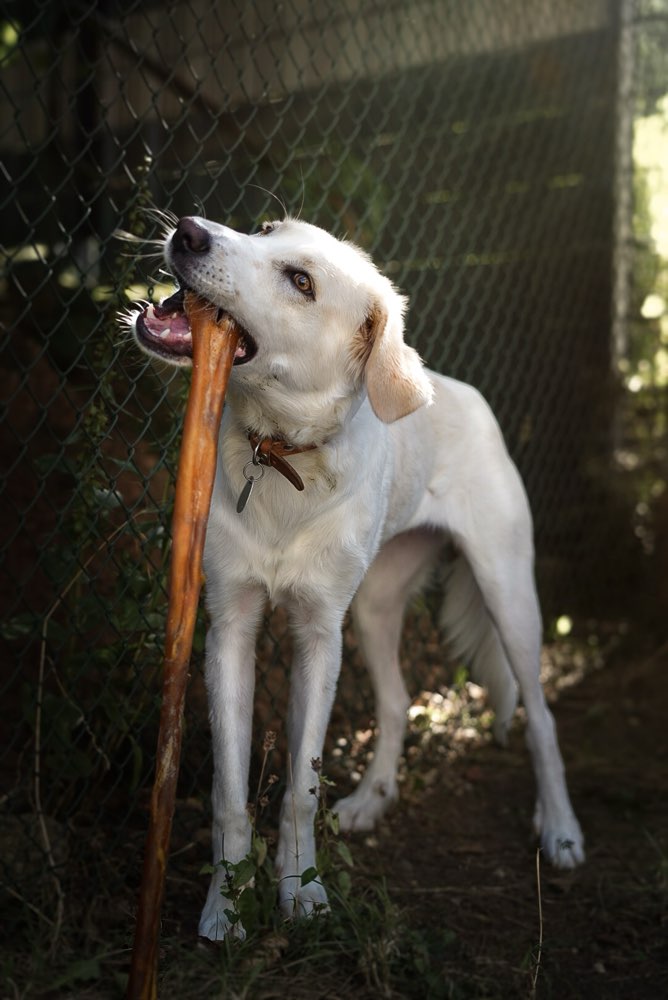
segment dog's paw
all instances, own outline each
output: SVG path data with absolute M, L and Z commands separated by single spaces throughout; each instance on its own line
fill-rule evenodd
M 512 718 L 504 718 L 497 715 L 492 724 L 492 729 L 493 737 L 498 746 L 505 748 L 507 747 L 510 729 L 512 724 Z
M 533 821 L 535 832 L 539 836 L 541 849 L 551 864 L 558 868 L 565 869 L 572 869 L 585 861 L 584 837 L 576 817 L 571 813 L 564 818 L 559 818 L 552 820 L 543 815 L 543 811 L 539 802 L 536 808 Z
M 215 942 L 227 938 L 243 941 L 247 935 L 240 921 L 234 919 L 234 903 L 225 896 L 222 891 L 224 885 L 223 876 L 221 870 L 217 869 L 212 876 L 205 905 L 201 915 L 198 931 L 199 936 Z
M 220 942 L 226 938 L 242 941 L 247 937 L 245 930 L 239 921 L 232 923 L 224 910 L 232 908 L 232 903 L 226 900 L 221 896 L 214 907 L 206 905 L 201 916 L 198 929 L 199 936 L 214 942 Z
M 396 782 L 375 780 L 368 784 L 362 783 L 355 792 L 335 804 L 333 811 L 338 816 L 341 830 L 349 832 L 354 831 L 369 831 L 373 829 L 388 809 L 398 799 L 398 788 Z
M 288 876 L 281 879 L 279 885 L 279 896 L 281 912 L 286 919 L 297 919 L 305 917 L 312 917 L 329 911 L 329 905 L 326 891 L 318 876 L 302 885 L 302 879 L 298 876 Z
M 554 867 L 564 869 L 572 869 L 583 863 L 585 859 L 584 844 L 584 839 L 578 824 L 576 820 L 572 825 L 555 830 L 543 831 L 540 836 L 540 841 L 543 852 Z

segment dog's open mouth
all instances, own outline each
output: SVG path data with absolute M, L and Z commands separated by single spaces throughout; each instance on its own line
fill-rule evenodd
M 185 288 L 182 287 L 159 304 L 149 304 L 135 319 L 135 332 L 141 343 L 149 350 L 167 360 L 176 361 L 183 359 L 192 358 L 192 337 L 189 322 L 184 310 L 184 300 Z M 240 365 L 250 361 L 257 351 L 257 346 L 252 337 L 243 328 L 239 327 L 241 334 L 235 356 L 234 365 Z M 221 319 L 225 312 L 220 309 L 217 319 Z

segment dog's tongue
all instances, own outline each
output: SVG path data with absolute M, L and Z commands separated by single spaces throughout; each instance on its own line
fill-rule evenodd
M 144 323 L 151 336 L 162 341 L 174 351 L 184 353 L 190 350 L 192 340 L 189 321 L 183 312 L 171 311 L 166 307 L 169 299 L 160 306 L 150 305 L 144 313 Z

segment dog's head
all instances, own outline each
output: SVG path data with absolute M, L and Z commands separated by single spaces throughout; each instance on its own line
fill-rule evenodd
M 165 260 L 180 286 L 177 292 L 158 306 L 150 306 L 134 318 L 134 332 L 141 347 L 174 364 L 190 364 L 192 348 L 189 326 L 183 310 L 183 293 L 188 288 L 233 317 L 242 332 L 231 383 L 249 394 L 280 388 L 297 394 L 327 393 L 331 398 L 348 396 L 365 385 L 372 408 L 379 418 L 388 423 L 408 414 L 431 399 L 432 390 L 417 353 L 403 342 L 403 317 L 406 301 L 360 249 L 304 222 L 289 220 L 264 224 L 258 233 L 249 236 L 198 217 L 183 217 L 165 241 Z

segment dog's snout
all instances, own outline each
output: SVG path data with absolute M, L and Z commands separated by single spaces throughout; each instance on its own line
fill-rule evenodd
M 191 217 L 184 217 L 179 220 L 172 238 L 172 248 L 176 251 L 195 254 L 202 254 L 209 250 L 211 245 L 211 236 L 207 229 Z

